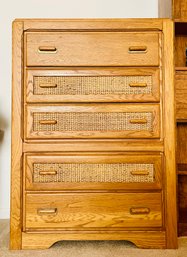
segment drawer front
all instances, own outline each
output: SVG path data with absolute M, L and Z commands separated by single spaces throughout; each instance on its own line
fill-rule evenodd
M 26 35 L 26 65 L 29 66 L 159 66 L 159 39 L 160 33 L 154 32 L 80 32 L 28 32 Z
M 128 68 L 124 69 L 120 68 L 96 69 L 93 70 L 89 69 L 78 69 L 70 70 L 66 69 L 62 70 L 27 70 L 26 89 L 26 99 L 28 103 L 37 102 L 91 102 L 89 101 L 98 102 L 125 102 L 129 101 L 134 102 L 159 102 L 160 94 L 160 87 L 159 70 L 150 68 L 144 69 L 136 69 Z
M 26 190 L 49 190 L 90 189 L 98 189 L 102 190 L 111 189 L 152 189 L 156 188 L 157 189 L 161 188 L 161 183 L 162 179 L 161 175 L 162 165 L 162 155 L 158 154 L 149 155 L 150 153 L 145 154 L 139 153 L 97 153 L 83 154 L 79 153 L 73 154 L 67 153 L 69 154 L 51 155 L 47 154 L 43 155 L 33 155 L 29 154 L 25 156 L 24 161 Z
M 102 194 L 96 193 L 70 193 L 68 194 L 26 194 L 26 201 L 25 220 L 26 230 L 33 229 L 56 229 L 56 228 L 68 230 L 73 228 L 74 230 L 89 229 L 120 229 L 129 228 L 133 229 L 150 227 L 155 228 L 162 228 L 162 197 L 161 193 L 106 193 Z
M 187 76 L 185 72 L 177 72 L 175 76 L 175 80 L 176 96 L 176 116 L 177 120 L 187 120 Z
M 160 117 L 159 113 L 160 105 L 153 105 L 108 104 L 75 104 L 73 105 L 65 104 L 60 106 L 27 106 L 26 114 L 27 118 L 26 139 L 37 139 L 84 138 L 159 138 L 160 134 Z

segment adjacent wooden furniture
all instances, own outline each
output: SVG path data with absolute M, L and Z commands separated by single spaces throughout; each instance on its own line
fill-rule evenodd
M 187 235 L 187 171 L 187 109 L 187 0 L 180 0 L 168 1 L 160 0 L 160 17 L 172 17 L 174 21 L 175 36 L 174 40 L 175 58 L 175 90 L 176 112 L 177 134 L 177 163 L 178 185 L 178 232 L 179 236 Z
M 59 240 L 128 240 L 143 248 L 177 248 L 176 215 L 175 136 L 173 73 L 173 26 L 171 21 L 154 19 L 101 19 L 57 20 L 14 20 L 13 27 L 13 74 L 12 149 L 11 222 L 10 245 L 11 249 L 26 249 L 47 248 Z

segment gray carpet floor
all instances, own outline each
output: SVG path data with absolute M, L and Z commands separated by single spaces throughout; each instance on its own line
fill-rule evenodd
M 57 243 L 50 248 L 46 250 L 33 250 L 11 251 L 8 249 L 9 241 L 9 220 L 0 220 L 0 257 L 53 257 L 187 257 L 187 238 L 183 237 L 179 238 L 179 249 L 175 250 L 150 250 L 138 249 L 132 244 L 125 241 L 62 241 Z

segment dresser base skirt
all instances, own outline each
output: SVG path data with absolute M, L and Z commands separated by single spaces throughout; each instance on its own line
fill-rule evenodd
M 46 249 L 50 247 L 54 244 L 59 241 L 70 240 L 76 241 L 81 240 L 88 240 L 92 241 L 103 240 L 121 240 L 130 241 L 138 247 L 148 249 L 146 248 L 163 249 L 167 247 L 166 236 L 164 231 L 125 231 L 109 231 L 99 232 L 95 231 L 73 232 L 64 232 L 57 231 L 53 232 L 31 232 L 27 233 L 23 232 L 22 235 L 22 249 Z

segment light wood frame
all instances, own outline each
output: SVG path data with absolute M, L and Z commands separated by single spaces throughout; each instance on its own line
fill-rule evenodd
M 21 128 L 22 120 L 22 102 L 23 70 L 23 21 L 17 21 L 13 23 L 13 51 L 12 68 L 13 72 L 12 81 L 12 140 L 11 149 L 12 153 L 11 162 L 11 171 L 12 169 L 11 178 L 11 201 L 10 232 L 10 249 L 21 249 L 22 239 L 22 234 L 21 236 L 22 228 L 22 142 L 22 126 Z

